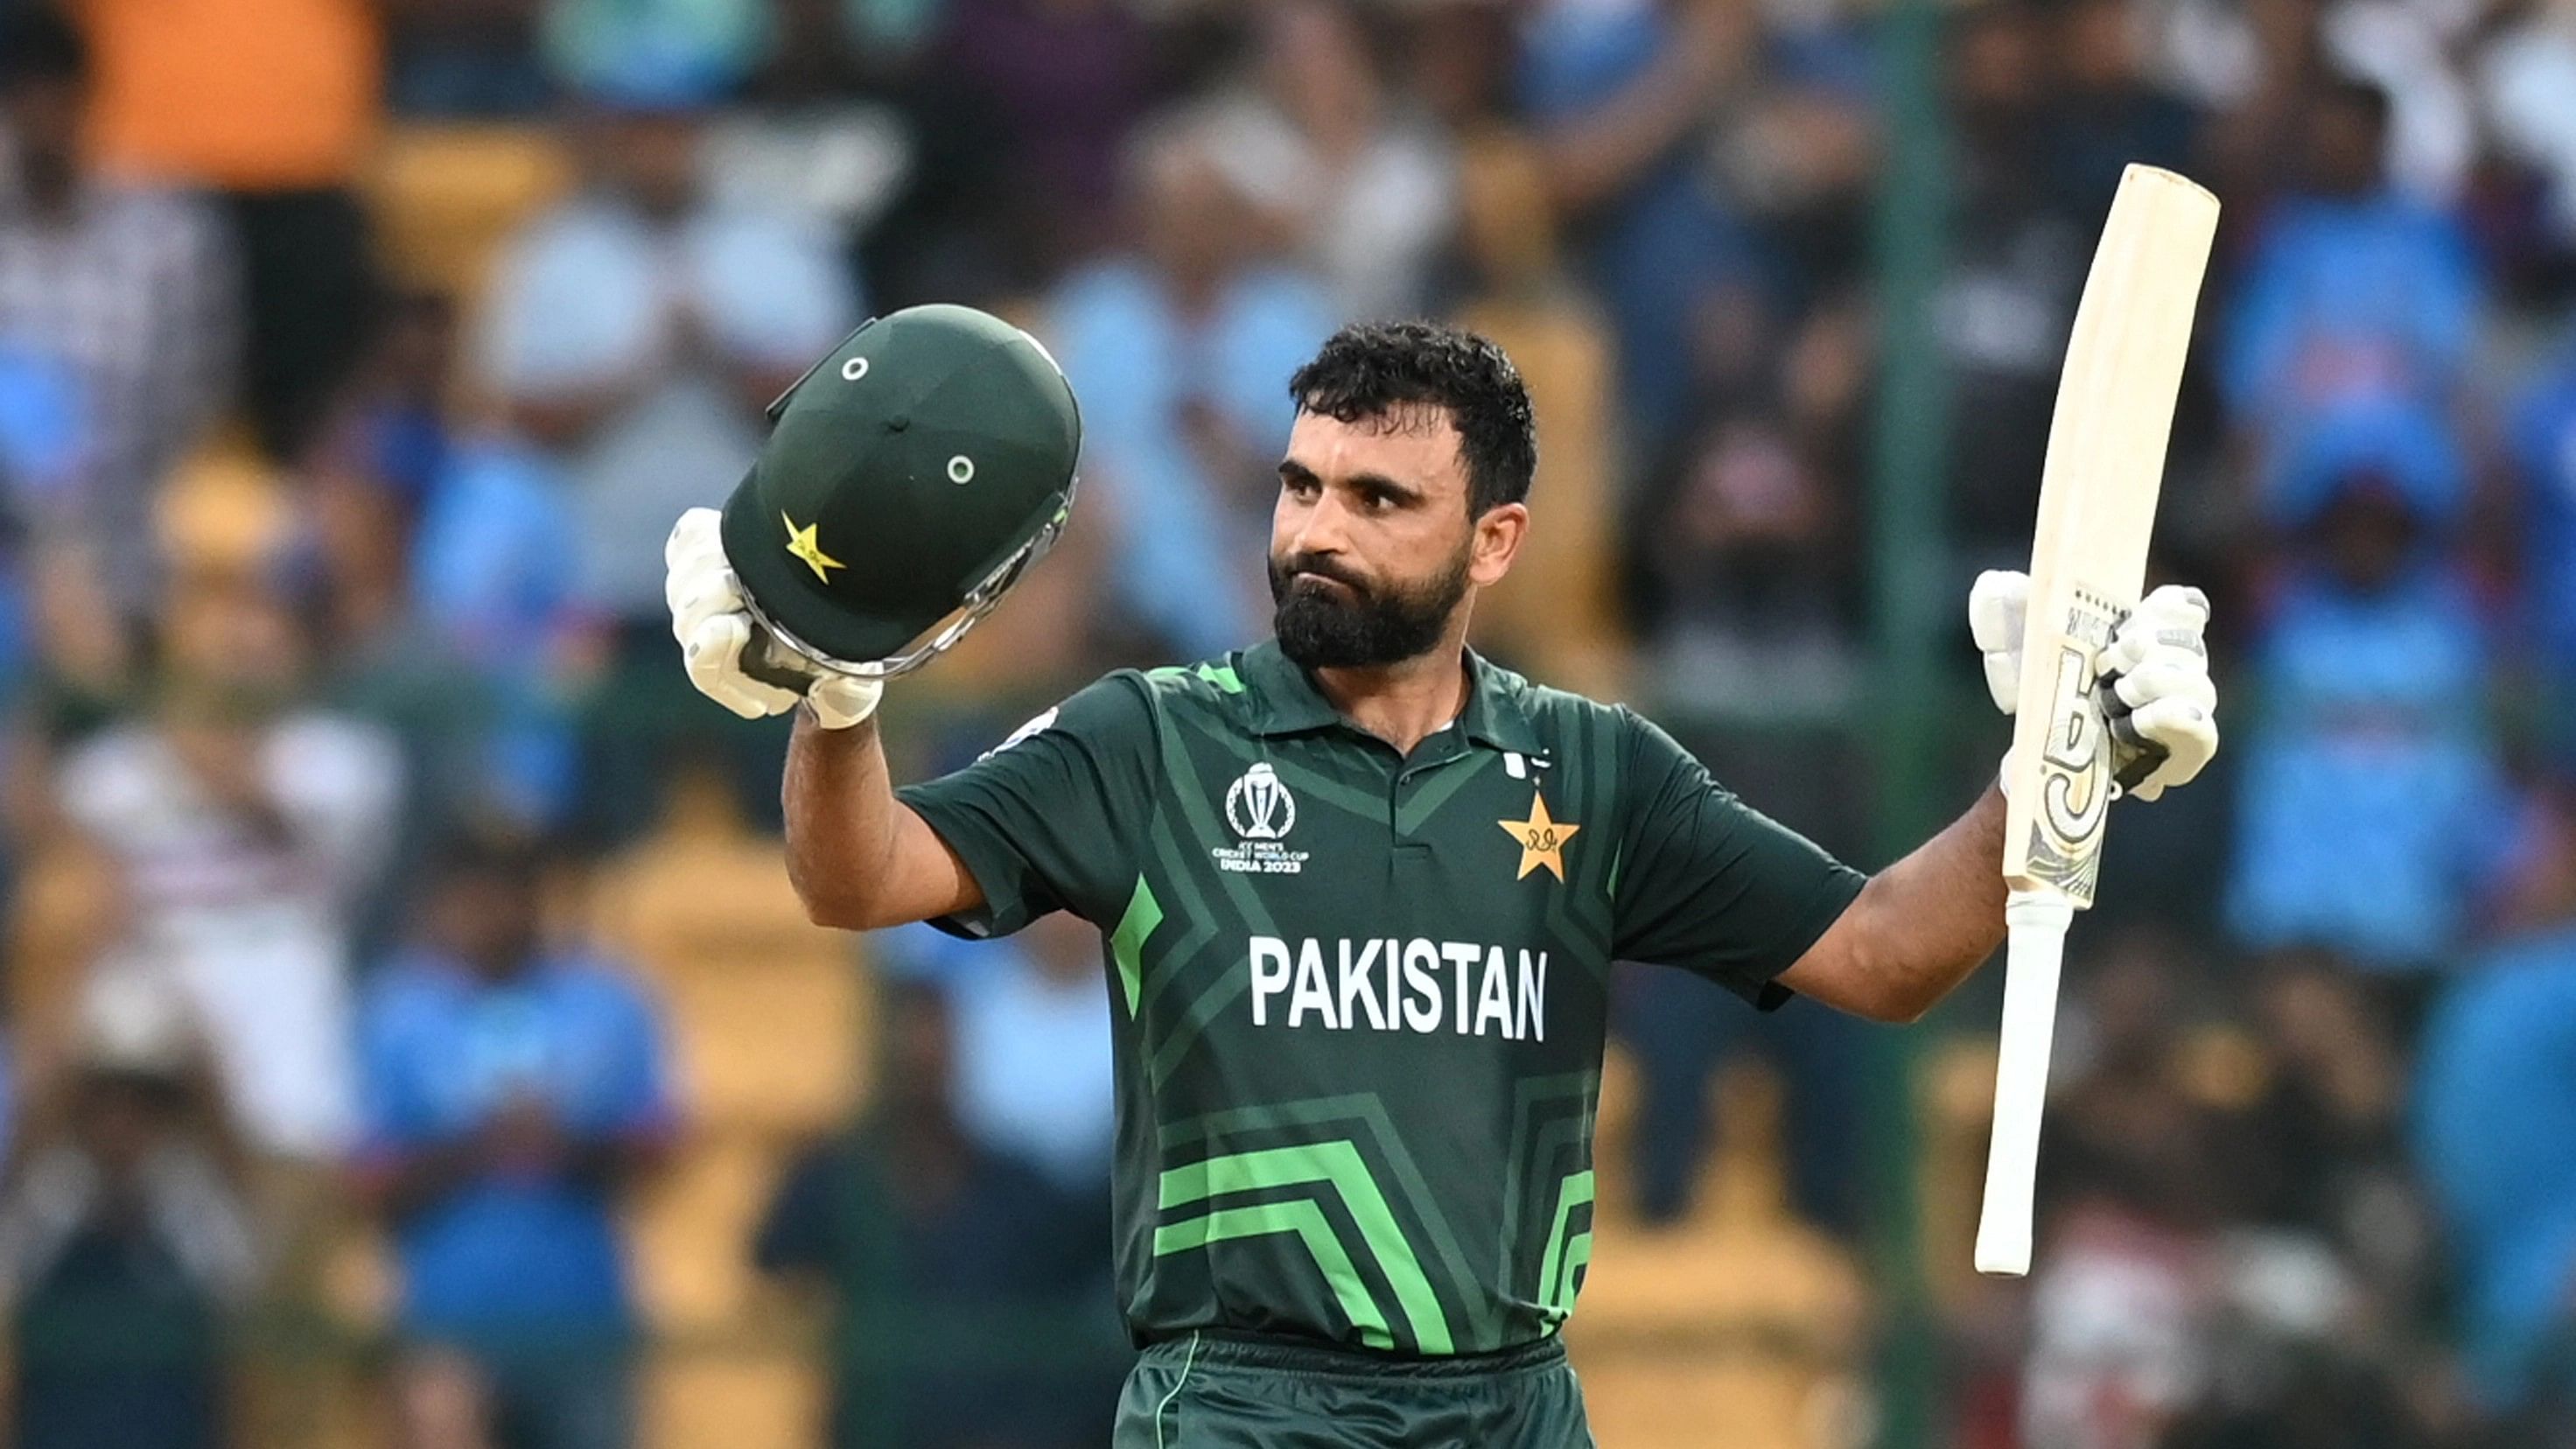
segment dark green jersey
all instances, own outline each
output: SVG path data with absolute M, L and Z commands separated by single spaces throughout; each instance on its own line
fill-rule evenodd
M 900 792 L 967 863 L 988 901 L 972 918 L 939 923 L 964 935 L 1004 934 L 1055 908 L 1078 912 L 1105 932 L 1117 1041 L 1117 1267 L 1125 1315 L 1140 1342 L 1203 1327 L 1268 1332 L 1427 1355 L 1499 1350 L 1552 1334 L 1571 1309 L 1590 1249 L 1592 1135 L 1613 959 L 1668 963 L 1706 975 L 1766 1007 L 1786 996 L 1774 981 L 1858 893 L 1863 878 L 1729 795 L 1663 731 L 1629 711 L 1544 687 L 1471 657 L 1474 686 L 1461 719 L 1404 755 L 1342 720 L 1301 671 L 1268 642 L 1221 663 L 1106 676 L 964 771 Z

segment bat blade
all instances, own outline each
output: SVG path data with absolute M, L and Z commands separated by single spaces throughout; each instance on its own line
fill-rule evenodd
M 1981 1272 L 2018 1275 L 2028 1270 L 2039 1128 L 2053 1034 L 2062 939 L 2073 912 L 2092 904 L 2112 787 L 2112 748 L 2104 713 L 2094 698 L 2099 653 L 2140 596 L 2175 405 L 2219 209 L 2209 192 L 2173 173 L 2133 164 L 2126 170 L 2089 274 L 2068 349 L 2050 434 L 2036 524 L 2014 741 L 2006 772 L 2009 799 L 2003 870 L 2012 898 L 1995 1120 L 1975 1262 Z
M 2206 190 L 2173 173 L 2135 164 L 2127 169 L 2102 235 L 2074 325 L 2052 422 L 2033 544 L 2030 599 L 2012 753 L 2004 875 L 2016 888 L 2048 888 L 2085 907 L 2092 898 L 2111 787 L 2111 752 L 2103 715 L 2092 699 L 2097 654 L 2140 595 L 2172 421 L 2198 297 L 2214 234 L 2219 204 Z

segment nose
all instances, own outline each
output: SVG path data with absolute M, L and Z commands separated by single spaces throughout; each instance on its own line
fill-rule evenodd
M 1285 520 L 1290 552 L 1300 554 L 1337 555 L 1346 550 L 1348 513 L 1332 491 L 1327 488 L 1310 504 L 1300 504 L 1291 497 L 1287 503 L 1289 514 Z

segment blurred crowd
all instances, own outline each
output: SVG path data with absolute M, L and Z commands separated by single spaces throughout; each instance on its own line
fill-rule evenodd
M 381 1382 L 397 1442 L 429 1449 L 615 1449 L 638 1441 L 639 1313 L 623 1208 L 690 1140 L 662 997 L 583 923 L 593 874 L 672 830 L 674 781 L 710 780 L 750 838 L 775 829 L 780 727 L 740 725 L 688 695 L 658 596 L 664 531 L 742 476 L 773 398 L 862 317 L 930 299 L 981 304 L 1037 330 L 1083 400 L 1083 494 L 1068 541 L 961 653 L 896 690 L 888 733 L 912 773 L 952 767 L 1102 668 L 1204 658 L 1263 634 L 1262 549 L 1291 371 L 1345 318 L 1440 314 L 1498 339 L 1528 376 L 1544 437 L 1532 547 L 1477 619 L 1479 647 L 1547 682 L 1631 700 L 1674 727 L 1738 792 L 1859 862 L 1876 863 L 1869 552 L 1887 246 L 1939 246 L 1931 314 L 1949 426 L 1918 439 L 1941 487 L 1929 610 L 2024 556 L 2060 358 L 2098 225 L 2127 161 L 2185 170 L 2227 205 L 2171 460 L 2155 568 L 2214 597 L 2230 745 L 2202 786 L 2121 816 L 2102 907 L 2080 929 L 2029 1291 L 1937 1281 L 1947 1441 L 1969 1449 L 2541 1449 L 2576 1444 L 2576 224 L 2576 5 L 2562 0 L 1987 0 L 1940 7 L 1940 174 L 1892 175 L 1888 5 L 1852 0 L 329 0 L 0 0 L 0 897 L 10 918 L 0 1268 L 23 1449 L 295 1443 L 269 1416 L 331 1333 L 328 1243 L 372 1223 L 394 1270 Z M 736 1254 L 825 1306 L 831 1443 L 1035 1449 L 1098 1443 L 1120 1366 L 1108 1291 L 1109 1017 L 1088 929 L 1063 920 L 972 948 L 915 929 L 871 941 L 873 1085 L 859 1118 L 792 1153 Z M 1787 1084 L 1782 1171 L 1799 1218 L 1851 1245 L 1872 1235 L 1861 1027 L 1809 1008 L 1758 1021 L 1676 972 L 1622 979 L 1636 1133 L 1604 1149 L 1647 1222 L 1690 1222 L 1727 1122 L 1710 1074 L 1753 1055 Z M 2001 748 L 1959 633 L 1956 699 L 1919 702 L 1963 803 Z M 445 143 L 536 180 L 421 196 L 386 182 L 388 154 Z M 1881 188 L 1923 182 L 1945 200 L 1939 239 L 1880 230 Z M 62 861 L 97 888 L 66 912 Z

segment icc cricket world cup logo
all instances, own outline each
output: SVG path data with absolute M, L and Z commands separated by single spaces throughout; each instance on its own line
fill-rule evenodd
M 1228 821 L 1238 836 L 1246 840 L 1279 840 L 1293 828 L 1297 811 L 1292 796 L 1269 763 L 1255 763 L 1229 787 L 1223 803 Z

